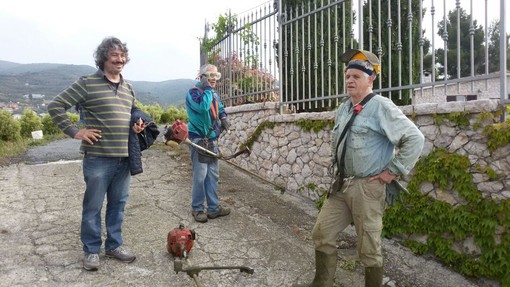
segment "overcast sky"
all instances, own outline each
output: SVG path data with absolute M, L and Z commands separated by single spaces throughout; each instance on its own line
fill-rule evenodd
M 180 1 L 148 0 L 144 1 L 136 0 L 113 1 L 107 0 L 91 0 L 78 2 L 73 0 L 0 0 L 0 60 L 22 63 L 52 63 L 89 65 L 94 67 L 93 52 L 104 37 L 115 36 L 126 42 L 130 51 L 131 62 L 125 67 L 123 74 L 127 79 L 137 81 L 162 81 L 174 79 L 194 79 L 199 67 L 199 37 L 203 37 L 205 21 L 213 23 L 217 21 L 219 15 L 231 10 L 233 14 L 241 15 L 263 4 L 272 6 L 272 0 L 188 0 Z M 485 10 L 485 0 L 473 0 L 474 7 L 470 7 L 471 0 L 461 0 L 461 5 L 469 14 L 472 8 L 479 24 L 484 25 L 483 17 Z M 488 20 L 499 18 L 499 10 L 500 0 L 488 0 Z M 443 12 L 443 0 L 435 0 L 436 21 L 442 20 Z M 447 11 L 455 8 L 455 1 L 447 0 Z M 510 17 L 506 17 L 507 33 L 510 33 Z M 433 0 L 425 0 L 424 5 L 429 7 Z M 508 16 L 510 12 L 510 2 L 506 8 Z M 430 33 L 430 26 L 425 26 Z
M 203 37 L 205 21 L 216 22 L 219 15 L 231 10 L 233 14 L 241 14 L 268 1 L 262 0 L 246 1 L 236 0 L 190 0 L 178 1 L 148 0 L 144 1 L 136 0 L 113 1 L 103 0 L 76 1 L 70 0 L 1 0 L 0 5 L 0 60 L 25 64 L 30 63 L 53 63 L 87 65 L 94 67 L 93 53 L 104 37 L 114 36 L 127 43 L 131 60 L 125 68 L 123 74 L 127 79 L 137 81 L 162 81 L 174 79 L 194 79 L 199 67 L 199 37 Z

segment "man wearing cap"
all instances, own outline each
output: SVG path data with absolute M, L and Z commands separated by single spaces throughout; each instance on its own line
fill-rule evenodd
M 381 247 L 382 218 L 386 204 L 386 185 L 402 175 L 407 175 L 413 167 L 421 153 L 424 143 L 424 137 L 417 127 L 408 119 L 392 101 L 372 92 L 374 82 L 380 71 L 380 62 L 376 55 L 370 52 L 361 50 L 349 50 L 342 55 L 342 62 L 347 63 L 345 74 L 345 84 L 349 97 L 338 108 L 335 118 L 335 124 L 332 134 L 332 159 L 337 175 L 342 174 L 342 179 L 338 180 L 341 184 L 334 184 L 319 214 L 312 233 L 315 248 L 316 270 L 314 279 L 310 286 L 333 286 L 337 262 L 337 252 L 336 243 L 340 234 L 349 224 L 354 223 L 357 235 L 357 247 L 358 259 L 365 267 L 365 286 L 382 286 L 383 272 L 383 261 Z M 356 116 L 340 142 L 341 135 L 354 112 Z

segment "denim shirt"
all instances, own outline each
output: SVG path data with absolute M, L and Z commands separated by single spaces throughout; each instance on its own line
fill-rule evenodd
M 412 121 L 410 121 L 392 101 L 377 94 L 366 104 L 361 112 L 356 116 L 350 129 L 336 151 L 338 161 L 340 161 L 343 145 L 346 144 L 346 152 L 344 162 L 346 176 L 366 177 L 376 175 L 387 169 L 395 175 L 407 175 L 413 167 L 421 153 L 424 145 L 424 136 Z M 342 131 L 352 115 L 352 104 L 349 99 L 338 107 L 335 119 L 335 124 L 332 134 L 332 161 L 336 168 L 338 167 L 335 161 L 335 150 Z

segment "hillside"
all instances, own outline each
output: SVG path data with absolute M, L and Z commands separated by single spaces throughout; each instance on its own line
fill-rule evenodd
M 135 81 L 131 81 L 135 90 L 136 96 L 143 104 L 150 104 L 157 103 L 164 107 L 170 105 L 179 107 L 184 105 L 185 96 L 189 88 L 195 84 L 195 80 L 187 79 L 178 79 L 176 80 L 171 80 L 159 82 Z
M 22 64 L 5 61 L 0 61 L 0 101 L 20 101 L 23 95 L 30 94 L 43 94 L 50 98 L 58 94 L 81 76 L 94 73 L 97 70 L 93 67 L 85 65 L 73 65 L 46 63 L 36 64 Z M 133 84 L 137 98 L 141 102 L 146 105 L 151 104 L 158 104 L 164 107 L 169 105 L 180 106 L 184 103 L 184 100 L 187 89 L 194 84 L 194 80 L 186 79 L 171 80 L 159 82 L 135 81 L 129 79 Z

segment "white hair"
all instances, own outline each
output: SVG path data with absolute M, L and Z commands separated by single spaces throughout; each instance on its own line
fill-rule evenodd
M 211 69 L 216 69 L 217 71 L 217 67 L 215 65 L 209 64 L 205 64 L 201 66 L 199 71 L 200 75 L 204 74 L 208 71 L 213 70 Z

